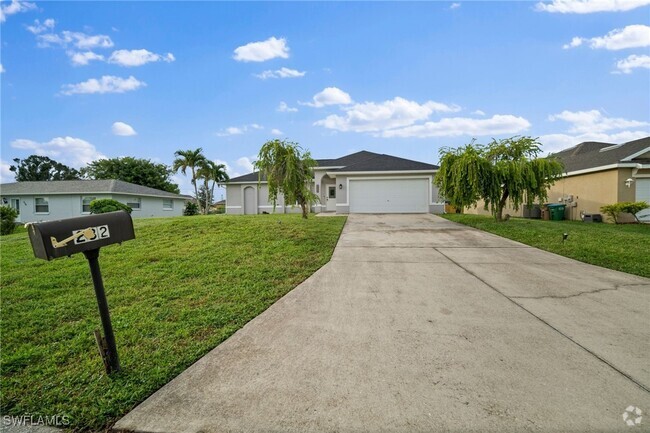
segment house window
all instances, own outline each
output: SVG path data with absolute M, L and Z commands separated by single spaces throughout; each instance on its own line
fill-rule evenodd
M 173 210 L 174 206 L 174 204 L 173 199 L 163 199 L 163 210 Z
M 141 208 L 141 199 L 139 198 L 129 198 L 126 203 L 126 205 L 130 207 L 134 210 L 140 210 Z
M 49 203 L 48 198 L 42 197 L 36 197 L 35 200 L 35 213 L 49 213 Z
M 86 214 L 91 212 L 90 207 L 90 203 L 97 198 L 95 197 L 82 197 L 82 213 L 84 213 Z
M 328 198 L 333 199 L 337 198 L 336 197 L 336 187 L 335 185 L 333 186 L 329 186 L 328 189 Z

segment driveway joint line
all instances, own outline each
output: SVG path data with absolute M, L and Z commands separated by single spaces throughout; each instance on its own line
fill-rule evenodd
M 547 299 L 545 298 L 554 299 L 564 299 L 576 297 L 587 294 L 594 294 L 606 291 L 616 291 L 619 289 L 619 285 L 614 288 L 606 288 L 598 289 L 590 291 L 582 291 L 575 294 L 568 295 L 564 296 L 555 295 L 535 296 L 510 296 L 510 298 L 519 299 Z
M 459 267 L 480 281 L 488 287 L 541 322 L 585 351 L 611 368 L 615 371 L 629 380 L 643 390 L 650 393 L 650 388 L 636 379 L 590 349 L 578 342 L 568 335 L 545 320 L 538 316 L 528 309 L 492 285 L 464 266 L 438 250 L 442 254 Z

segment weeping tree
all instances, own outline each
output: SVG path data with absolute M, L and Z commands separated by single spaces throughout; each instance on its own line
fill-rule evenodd
M 314 177 L 313 169 L 317 164 L 308 151 L 303 150 L 297 143 L 276 139 L 265 143 L 260 150 L 257 160 L 254 164 L 255 168 L 259 170 L 260 182 L 263 175 L 266 176 L 269 192 L 269 198 L 272 202 L 275 210 L 278 194 L 283 194 L 285 204 L 296 203 L 302 208 L 302 217 L 307 219 L 310 205 L 318 201 L 318 196 L 312 192 L 310 187 Z
M 517 136 L 505 139 L 494 140 L 487 145 L 481 145 L 474 142 L 455 149 L 443 148 L 440 152 L 440 168 L 433 181 L 439 188 L 440 194 L 454 206 L 458 208 L 476 206 L 479 200 L 484 200 L 484 208 L 490 210 L 497 222 L 503 221 L 503 210 L 509 203 L 516 212 L 522 204 L 531 204 L 537 200 L 541 202 L 546 201 L 549 187 L 563 174 L 563 164 L 553 157 L 544 158 L 537 156 L 541 153 L 540 144 L 535 138 Z

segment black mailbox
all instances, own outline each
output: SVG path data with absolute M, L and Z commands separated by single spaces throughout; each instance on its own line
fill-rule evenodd
M 107 213 L 38 223 L 30 223 L 26 225 L 35 256 L 41 259 L 50 260 L 79 253 L 83 253 L 89 264 L 104 333 L 103 337 L 99 331 L 95 331 L 95 336 L 105 369 L 109 374 L 120 371 L 120 365 L 100 268 L 98 258 L 101 247 L 133 239 L 135 235 L 131 216 L 125 211 Z
M 31 223 L 27 225 L 29 235 L 35 256 L 42 259 L 49 260 L 95 249 L 112 244 L 134 239 L 135 235 L 131 217 L 126 211 L 117 211 L 108 213 L 78 217 L 39 223 Z

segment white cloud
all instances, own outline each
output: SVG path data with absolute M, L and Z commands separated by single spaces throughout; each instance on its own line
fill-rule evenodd
M 451 9 L 455 9 L 460 7 L 462 5 L 459 3 L 452 3 L 449 8 Z
M 70 58 L 72 65 L 79 66 L 88 65 L 90 61 L 100 61 L 104 60 L 104 55 L 97 54 L 91 51 L 81 52 L 68 51 L 67 53 Z
M 397 129 L 386 130 L 377 135 L 387 138 L 396 137 L 420 137 L 453 136 L 480 136 L 506 134 L 515 134 L 524 131 L 530 127 L 530 122 L 525 118 L 512 115 L 495 115 L 487 119 L 478 119 L 458 117 L 454 118 L 444 118 L 439 121 L 429 122 L 419 125 L 415 125 Z
M 627 74 L 631 73 L 633 69 L 637 68 L 641 68 L 650 69 L 650 56 L 646 55 L 635 55 L 633 54 L 624 59 L 617 61 L 616 66 L 617 72 L 621 72 Z
M 276 111 L 283 112 L 297 112 L 298 110 L 297 108 L 291 107 L 286 104 L 286 102 L 282 101 L 281 101 L 279 105 L 276 110 Z
M 604 133 L 589 133 L 572 135 L 559 133 L 543 135 L 539 137 L 539 142 L 542 143 L 542 150 L 546 153 L 555 153 L 571 147 L 583 142 L 589 141 L 593 141 L 609 143 L 622 143 L 649 136 L 650 131 L 626 131 L 628 130 L 612 134 Z
M 281 69 L 273 71 L 274 70 L 266 70 L 259 74 L 255 74 L 256 77 L 265 80 L 271 78 L 295 78 L 302 77 L 307 73 L 304 71 L 299 71 L 294 69 L 290 69 L 283 66 Z
M 650 0 L 554 0 L 550 3 L 545 3 L 541 2 L 536 5 L 535 10 L 555 13 L 572 13 L 583 14 L 599 12 L 608 12 L 627 11 L 650 4 Z
M 103 76 L 99 79 L 90 79 L 84 82 L 73 84 L 67 84 L 63 86 L 61 92 L 63 95 L 82 94 L 93 94 L 97 93 L 101 94 L 108 93 L 123 93 L 136 90 L 147 85 L 146 83 L 138 80 L 132 76 L 124 78 L 113 76 Z
M 264 129 L 261 125 L 254 123 L 249 124 L 237 127 L 238 126 L 234 126 L 228 127 L 216 133 L 217 136 L 225 137 L 226 136 L 240 135 L 245 133 L 251 129 L 259 130 Z
M 0 73 L 2 73 L 6 72 L 6 71 L 2 64 L 0 64 Z
M 55 19 L 47 19 L 41 24 L 39 20 L 35 19 L 33 25 L 25 27 L 28 31 L 34 34 L 39 34 L 46 31 L 53 29 L 55 25 Z
M 119 122 L 114 122 L 112 126 L 112 132 L 114 135 L 121 136 L 132 136 L 137 135 L 137 134 L 133 127 L 123 122 L 117 121 Z
M 110 37 L 106 35 L 90 35 L 80 32 L 64 31 L 59 34 L 51 33 L 37 35 L 37 38 L 39 47 L 48 47 L 54 45 L 65 47 L 72 45 L 79 49 L 89 50 L 95 48 L 111 48 L 114 44 Z
M 454 112 L 459 111 L 460 107 L 432 101 L 428 101 L 422 104 L 399 97 L 379 103 L 371 102 L 359 103 L 349 107 L 344 107 L 345 115 L 330 115 L 314 124 L 339 131 L 368 132 L 374 132 L 413 125 L 418 121 L 425 120 L 435 112 Z
M 236 164 L 240 167 L 246 170 L 246 172 L 252 172 L 254 171 L 253 160 L 254 158 L 244 156 L 237 159 Z
M 279 136 L 284 134 L 281 130 L 274 128 L 271 130 L 271 134 L 274 135 Z
M 0 160 L 0 183 L 6 183 L 15 182 L 15 173 L 13 173 L 10 169 L 11 164 L 3 160 Z
M 564 50 L 576 47 L 586 43 L 593 49 L 621 50 L 622 49 L 644 47 L 650 46 L 650 26 L 637 24 L 627 26 L 621 29 L 615 29 L 609 32 L 604 36 L 600 37 L 588 38 L 574 37 L 570 43 L 563 45 Z
M 227 162 L 222 160 L 216 159 L 212 160 L 217 164 L 221 164 L 225 166 L 226 173 L 227 173 L 230 178 L 238 177 L 239 176 L 247 173 L 241 173 L 233 169 L 231 165 Z
M 239 135 L 244 133 L 244 129 L 243 128 L 235 127 L 229 127 L 227 128 L 226 128 L 222 131 L 217 133 L 218 136 L 224 136 Z
M 3 3 L 0 7 L 0 22 L 5 22 L 7 17 L 14 14 L 31 10 L 36 9 L 36 4 L 24 1 L 13 0 L 9 3 Z
M 599 110 L 581 111 L 574 112 L 566 110 L 558 114 L 550 115 L 548 119 L 551 121 L 561 120 L 567 122 L 571 125 L 568 131 L 572 133 L 592 134 L 612 130 L 628 128 L 635 128 L 649 125 L 649 123 L 643 121 L 629 120 L 621 118 L 609 118 L 602 115 Z
M 147 63 L 160 61 L 171 62 L 175 61 L 175 57 L 171 52 L 164 55 L 153 53 L 145 49 L 138 49 L 136 50 L 117 50 L 112 53 L 108 60 L 109 63 L 117 64 L 121 66 L 130 67 L 134 67 L 143 65 Z
M 476 110 L 472 112 L 472 114 L 481 116 L 485 116 L 485 112 L 481 110 Z
M 82 139 L 67 136 L 54 138 L 47 142 L 38 142 L 26 139 L 21 139 L 15 140 L 11 143 L 11 147 L 22 150 L 26 150 L 32 153 L 49 157 L 57 161 L 77 168 L 87 164 L 94 160 L 107 158 L 97 150 L 94 145 Z
M 286 39 L 282 38 L 279 39 L 272 37 L 264 41 L 252 42 L 235 49 L 233 58 L 238 61 L 249 62 L 261 62 L 276 58 L 289 58 L 289 48 L 287 45 Z
M 563 49 L 568 49 L 576 47 L 581 46 L 585 40 L 584 38 L 578 37 L 573 37 L 570 43 L 568 43 L 563 45 Z
M 345 105 L 350 104 L 353 102 L 349 94 L 336 87 L 328 87 L 313 96 L 313 102 L 301 103 L 302 105 L 306 105 L 314 107 L 322 107 L 328 105 Z

